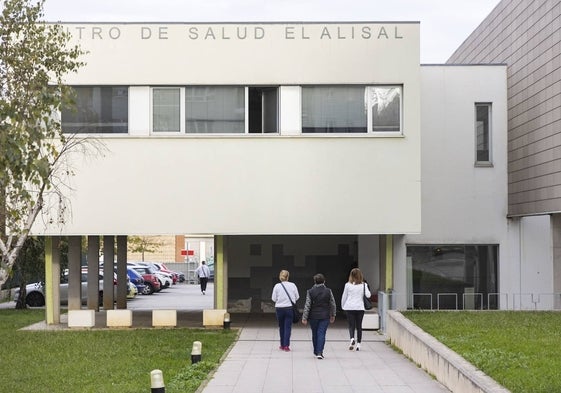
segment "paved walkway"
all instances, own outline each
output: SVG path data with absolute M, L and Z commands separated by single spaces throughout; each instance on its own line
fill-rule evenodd
M 349 392 L 366 393 L 445 393 L 449 391 L 402 355 L 396 352 L 385 343 L 385 337 L 375 331 L 364 331 L 361 351 L 348 351 L 348 334 L 345 320 L 342 319 L 329 326 L 323 360 L 316 359 L 313 354 L 310 329 L 300 324 L 293 328 L 291 343 L 291 352 L 279 351 L 278 329 L 273 315 L 268 315 L 248 316 L 246 321 L 235 321 L 234 317 L 242 317 L 233 314 L 232 325 L 243 325 L 240 337 L 226 357 L 224 361 L 205 387 L 199 390 L 200 393 L 285 393 L 289 392 L 316 393 L 345 393 Z

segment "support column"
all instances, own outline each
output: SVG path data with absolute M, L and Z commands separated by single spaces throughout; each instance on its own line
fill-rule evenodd
M 104 236 L 103 239 L 104 260 L 103 271 L 103 306 L 105 310 L 109 310 L 114 308 L 114 260 L 115 254 L 114 250 L 115 242 L 115 236 Z
M 127 301 L 126 297 L 128 289 L 127 286 L 127 236 L 117 236 L 117 303 L 117 309 L 127 309 Z
M 87 291 L 87 309 L 99 311 L 99 262 L 100 236 L 88 236 L 88 252 L 87 257 L 88 271 L 87 282 L 88 280 Z
M 390 234 L 386 235 L 385 248 L 385 287 L 387 292 L 391 292 L 394 288 L 393 281 L 393 235 Z
M 60 239 L 57 235 L 52 237 L 46 237 L 45 242 L 45 297 L 46 319 L 47 324 L 60 324 L 60 251 L 59 247 Z
M 77 310 L 81 309 L 81 236 L 69 236 L 68 241 L 68 310 Z
M 227 269 L 227 263 L 226 240 L 224 235 L 215 235 L 214 240 L 215 244 L 214 251 L 215 249 L 214 276 L 214 297 L 215 309 L 227 309 L 228 296 L 227 295 L 227 282 L 228 278 Z

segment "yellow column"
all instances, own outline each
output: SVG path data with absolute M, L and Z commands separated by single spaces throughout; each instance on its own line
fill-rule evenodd
M 215 309 L 225 309 L 225 285 L 224 285 L 226 278 L 224 274 L 225 273 L 224 264 L 224 237 L 221 235 L 217 235 L 214 237 L 215 245 L 214 278 L 214 289 Z
M 386 235 L 386 240 L 385 244 L 386 246 L 385 250 L 386 264 L 385 275 L 386 279 L 386 283 L 385 287 L 387 292 L 391 292 L 393 289 L 393 235 L 389 234 L 390 235 Z
M 59 237 L 46 237 L 45 242 L 45 298 L 46 320 L 47 324 L 60 324 L 60 262 L 59 241 Z

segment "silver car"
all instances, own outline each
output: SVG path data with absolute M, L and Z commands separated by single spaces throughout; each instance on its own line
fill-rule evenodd
M 45 301 L 44 282 L 37 282 L 26 285 L 26 295 L 25 302 L 30 307 L 41 307 L 45 305 Z M 60 302 L 65 305 L 68 304 L 68 275 L 64 274 L 61 278 L 60 289 Z M 82 272 L 81 277 L 81 299 L 84 304 L 87 302 L 87 272 Z M 99 305 L 103 305 L 103 275 L 99 274 L 99 290 L 98 297 Z M 18 300 L 20 289 L 16 288 L 13 294 L 13 299 Z

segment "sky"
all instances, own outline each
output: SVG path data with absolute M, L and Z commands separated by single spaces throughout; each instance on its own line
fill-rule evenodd
M 421 64 L 435 64 L 444 63 L 454 51 L 484 19 L 501 0 L 46 0 L 44 8 L 46 20 L 52 22 L 241 22 L 315 22 L 414 21 L 420 23 Z

